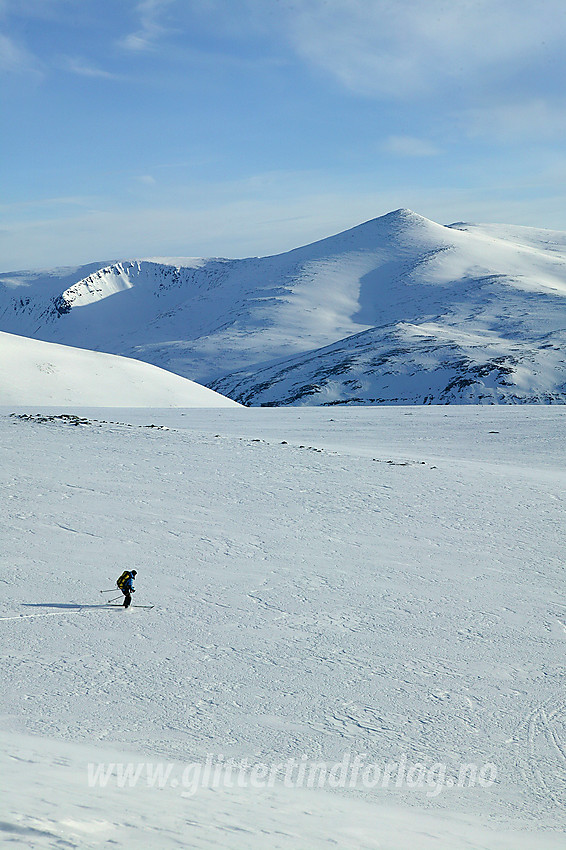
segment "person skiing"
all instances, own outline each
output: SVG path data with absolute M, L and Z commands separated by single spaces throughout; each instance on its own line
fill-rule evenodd
M 117 580 L 117 585 L 124 595 L 124 601 L 123 605 L 126 609 L 131 603 L 131 593 L 135 592 L 135 588 L 133 586 L 133 582 L 137 574 L 136 569 L 131 571 L 124 571 L 121 576 Z

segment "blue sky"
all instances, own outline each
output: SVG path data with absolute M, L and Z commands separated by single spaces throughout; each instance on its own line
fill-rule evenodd
M 402 206 L 445 224 L 457 220 L 503 222 L 566 230 L 566 5 L 560 0 L 280 0 L 0 0 L 0 270 L 45 267 L 135 256 L 243 256 L 276 253 L 324 237 Z

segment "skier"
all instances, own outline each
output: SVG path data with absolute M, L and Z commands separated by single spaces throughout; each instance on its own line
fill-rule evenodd
M 131 593 L 135 592 L 133 585 L 133 581 L 138 573 L 135 569 L 131 571 L 124 571 L 121 576 L 117 580 L 117 585 L 124 595 L 124 601 L 123 605 L 126 609 L 131 603 Z

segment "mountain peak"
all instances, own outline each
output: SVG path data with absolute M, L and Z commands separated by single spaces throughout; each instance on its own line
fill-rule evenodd
M 419 214 L 408 208 L 399 208 L 376 219 L 376 221 L 391 224 L 396 223 L 404 225 L 423 225 L 440 227 L 441 225 Z
M 412 210 L 408 208 L 400 208 L 382 216 L 382 218 L 394 218 L 402 220 L 418 220 L 424 218 Z

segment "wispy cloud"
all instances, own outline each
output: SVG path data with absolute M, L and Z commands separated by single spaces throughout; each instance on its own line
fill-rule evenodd
M 468 85 L 479 75 L 489 74 L 493 80 L 499 70 L 514 68 L 554 49 L 560 50 L 566 33 L 566 18 L 562 0 L 541 0 L 536 4 L 523 0 L 454 0 L 450 3 L 439 0 L 337 0 L 296 0 L 280 5 L 285 11 L 285 30 L 295 50 L 308 62 L 338 79 L 345 86 L 361 94 L 402 97 L 425 94 L 456 81 L 459 86 Z M 252 0 L 257 9 L 263 0 Z
M 532 98 L 523 102 L 492 105 L 463 111 L 461 118 L 464 128 L 470 136 L 488 138 L 509 144 L 516 142 L 535 141 L 550 141 L 564 138 L 566 131 L 566 103 L 542 98 Z
M 381 147 L 383 151 L 397 156 L 412 157 L 429 157 L 439 155 L 441 152 L 439 148 L 428 141 L 423 139 L 405 135 L 392 135 L 387 138 Z
M 145 186 L 155 186 L 157 182 L 153 176 L 147 174 L 145 175 L 140 175 L 135 178 L 137 182 Z
M 26 48 L 7 36 L 0 33 L 0 71 L 12 73 L 36 74 L 41 73 L 41 68 L 38 59 Z
M 65 69 L 71 72 L 82 76 L 105 79 L 117 79 L 118 75 L 98 67 L 79 57 L 68 57 L 65 63 Z
M 132 52 L 143 52 L 154 48 L 157 43 L 171 29 L 163 25 L 162 18 L 167 7 L 171 6 L 174 0 L 143 0 L 136 6 L 136 12 L 139 18 L 139 25 L 137 29 L 119 40 L 119 45 Z
M 62 209 L 70 207 L 74 207 L 89 208 L 96 199 L 91 196 L 62 196 L 60 197 L 37 199 L 4 204 L 0 204 L 0 214 L 11 216 L 15 216 L 20 213 L 25 213 L 37 211 L 42 211 L 43 214 L 48 214 L 52 212 L 58 212 Z

